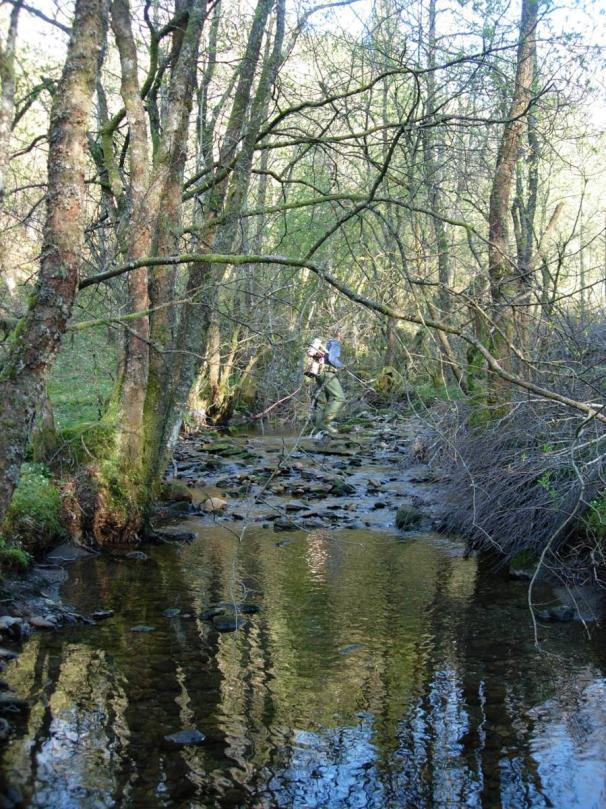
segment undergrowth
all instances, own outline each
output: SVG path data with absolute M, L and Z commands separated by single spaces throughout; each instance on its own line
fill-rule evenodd
M 6 518 L 4 528 L 5 536 L 0 547 L 0 561 L 1 565 L 12 564 L 16 567 L 26 567 L 34 553 L 43 549 L 53 542 L 64 537 L 64 531 L 62 523 L 62 501 L 61 494 L 48 469 L 41 464 L 25 463 L 22 469 L 19 483 L 14 493 Z

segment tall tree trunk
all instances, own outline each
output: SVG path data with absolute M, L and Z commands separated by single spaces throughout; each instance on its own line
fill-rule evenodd
M 0 515 L 4 515 L 17 482 L 31 432 L 35 411 L 72 310 L 82 260 L 86 190 L 84 173 L 87 147 L 86 135 L 96 77 L 98 52 L 102 45 L 105 16 L 102 0 L 77 0 L 74 21 L 64 70 L 53 101 L 49 134 L 47 210 L 40 273 L 28 312 L 11 335 L 11 348 L 0 372 Z
M 17 1 L 11 12 L 8 32 L 4 43 L 0 43 L 0 79 L 1 83 L 0 100 L 0 208 L 3 207 L 7 172 L 9 157 L 9 142 L 15 110 L 14 94 L 15 90 L 15 60 L 18 19 L 22 3 Z
M 526 127 L 532 95 L 536 42 L 536 29 L 539 0 L 523 0 L 519 36 L 515 82 L 508 118 L 500 143 L 490 199 L 489 220 L 488 270 L 492 305 L 492 354 L 507 368 L 510 362 L 510 346 L 514 336 L 514 310 L 513 305 L 523 283 L 519 269 L 511 262 L 509 254 L 509 238 L 510 202 L 520 141 Z M 508 387 L 497 377 L 492 395 L 497 402 L 504 403 L 508 395 Z
M 212 190 L 208 200 L 209 215 L 204 224 L 203 240 L 214 252 L 227 252 L 232 248 L 242 207 L 246 198 L 256 140 L 265 112 L 281 52 L 284 19 L 283 2 L 278 3 L 278 25 L 272 59 L 263 68 L 251 108 L 251 97 L 266 24 L 273 4 L 273 0 L 258 0 L 244 56 L 240 65 L 238 81 L 218 163 L 219 174 L 229 165 L 237 154 L 237 148 L 241 141 L 241 150 L 230 179 L 221 180 Z M 177 338 L 178 353 L 170 378 L 164 387 L 163 409 L 155 423 L 154 433 L 150 437 L 150 455 L 148 465 L 151 492 L 153 481 L 163 472 L 168 456 L 177 438 L 183 412 L 203 358 L 210 313 L 216 304 L 214 291 L 226 268 L 210 268 L 206 265 L 192 265 L 189 272 L 186 294 L 192 305 L 184 308 Z M 249 121 L 246 125 L 246 112 L 251 109 Z M 222 225 L 216 222 L 222 215 Z
M 127 259 L 135 261 L 151 254 L 153 223 L 157 215 L 158 195 L 154 187 L 150 187 L 150 161 L 146 114 L 139 86 L 137 53 L 132 30 L 128 0 L 112 0 L 112 24 L 120 56 L 122 78 L 121 91 L 129 126 L 129 154 L 130 182 L 127 207 L 124 216 L 126 232 L 125 238 Z M 140 478 L 144 446 L 144 427 L 143 414 L 149 366 L 149 321 L 145 315 L 131 322 L 125 334 L 125 351 L 119 407 L 118 430 L 118 447 L 120 466 L 127 469 L 134 479 Z M 133 313 L 145 312 L 149 307 L 147 268 L 140 268 L 127 275 L 129 311 Z
M 443 181 L 443 149 L 439 149 L 435 137 L 436 128 L 428 127 L 422 131 L 425 179 L 428 192 L 437 257 L 439 289 L 434 303 L 429 303 L 429 311 L 432 317 L 447 321 L 450 313 L 450 297 L 451 275 L 450 246 L 444 216 L 447 208 L 442 187 Z M 437 15 L 436 0 L 430 0 L 429 7 L 428 54 L 427 99 L 426 111 L 428 123 L 432 123 L 435 117 L 436 99 L 435 74 L 436 62 L 436 21 Z M 452 373 L 463 391 L 467 392 L 465 377 L 451 345 L 448 335 L 439 331 L 438 336 L 441 351 L 448 372 Z M 436 306 L 440 314 L 436 315 Z
M 17 2 L 11 11 L 9 26 L 5 42 L 0 44 L 0 79 L 1 83 L 0 98 L 0 212 L 3 212 L 6 190 L 6 181 L 9 162 L 9 153 L 10 139 L 15 111 L 15 64 L 17 29 L 21 2 Z M 0 235 L 0 278 L 5 278 L 7 273 L 6 259 L 5 258 L 7 245 L 3 226 Z
M 196 70 L 201 33 L 207 7 L 206 0 L 192 0 L 187 27 L 181 43 L 178 59 L 172 74 L 168 98 L 167 114 L 159 147 L 155 156 L 154 172 L 158 174 L 161 190 L 160 202 L 152 250 L 154 255 L 170 255 L 177 245 L 182 205 L 183 179 L 187 150 L 189 123 L 196 83 Z M 166 428 L 170 408 L 173 367 L 176 356 L 173 352 L 176 327 L 174 308 L 165 305 L 174 299 L 175 271 L 173 267 L 164 267 L 150 274 L 148 290 L 152 313 L 150 317 L 150 339 L 155 349 L 150 353 L 148 378 L 144 408 L 144 498 L 142 504 L 144 515 L 148 515 L 168 439 Z

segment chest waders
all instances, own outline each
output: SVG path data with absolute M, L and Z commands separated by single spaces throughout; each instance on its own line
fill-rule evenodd
M 331 432 L 335 430 L 333 423 L 345 403 L 345 395 L 336 373 L 333 369 L 325 366 L 320 376 L 316 378 L 317 390 L 313 401 L 314 413 L 314 425 L 317 430 L 327 429 Z

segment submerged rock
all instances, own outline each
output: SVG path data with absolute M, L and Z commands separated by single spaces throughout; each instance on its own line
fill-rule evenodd
M 164 742 L 168 745 L 173 747 L 198 746 L 204 743 L 207 737 L 197 729 L 190 729 L 188 730 L 183 730 L 163 737 Z
M 208 621 L 212 620 L 216 616 L 225 614 L 226 608 L 223 604 L 218 606 L 213 606 L 206 609 L 201 613 L 201 618 Z
M 93 612 L 91 617 L 96 620 L 105 620 L 114 616 L 114 610 L 98 610 Z
M 566 605 L 557 605 L 559 606 L 552 607 L 542 610 L 536 612 L 536 616 L 540 621 L 557 623 L 562 622 L 571 622 L 575 617 L 576 611 L 573 607 Z
M 13 713 L 24 712 L 29 709 L 29 704 L 25 699 L 20 698 L 10 691 L 2 691 L 0 694 L 0 713 Z
M 279 517 L 273 522 L 274 531 L 290 531 L 297 530 L 297 525 L 292 522 L 293 521 L 286 517 Z
M 191 502 L 184 501 L 179 502 L 174 502 L 169 504 L 169 506 L 163 508 L 161 507 L 154 509 L 160 520 L 170 519 L 172 517 L 178 517 L 191 514 L 195 509 Z
M 237 610 L 244 614 L 255 614 L 261 612 L 261 606 L 256 604 L 252 602 L 243 602 L 237 605 Z
M 322 528 L 326 527 L 326 519 L 330 516 L 325 514 L 312 514 L 308 515 L 302 515 L 302 517 L 305 521 L 303 526 L 305 530 L 310 530 Z
M 19 642 L 23 641 L 30 637 L 31 633 L 31 628 L 29 624 L 21 618 L 10 616 L 0 616 L 0 634 L 7 639 Z
M 57 625 L 54 619 L 49 616 L 40 616 L 36 615 L 38 616 L 33 616 L 29 619 L 29 623 L 36 628 L 43 629 L 55 629 Z
M 235 613 L 233 614 L 222 614 L 216 615 L 212 618 L 212 622 L 217 631 L 222 633 L 235 631 L 247 625 L 248 621 L 240 617 Z
M 85 548 L 71 543 L 64 543 L 55 548 L 47 555 L 46 560 L 50 563 L 55 563 L 70 562 L 89 557 L 93 555 L 93 553 Z
M 226 615 L 234 616 L 239 613 L 242 614 L 255 614 L 261 611 L 261 606 L 251 602 L 242 602 L 238 603 L 228 602 L 224 602 L 219 604 L 213 605 L 204 610 L 201 614 L 202 620 L 212 620 L 216 617 Z

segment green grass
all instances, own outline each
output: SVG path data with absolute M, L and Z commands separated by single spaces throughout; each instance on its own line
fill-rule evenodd
M 96 327 L 80 332 L 68 332 L 65 336 L 48 384 L 48 392 L 52 403 L 57 429 L 73 428 L 80 424 L 97 422 L 103 415 L 114 385 L 117 356 L 117 347 L 115 341 L 109 341 L 106 327 Z

